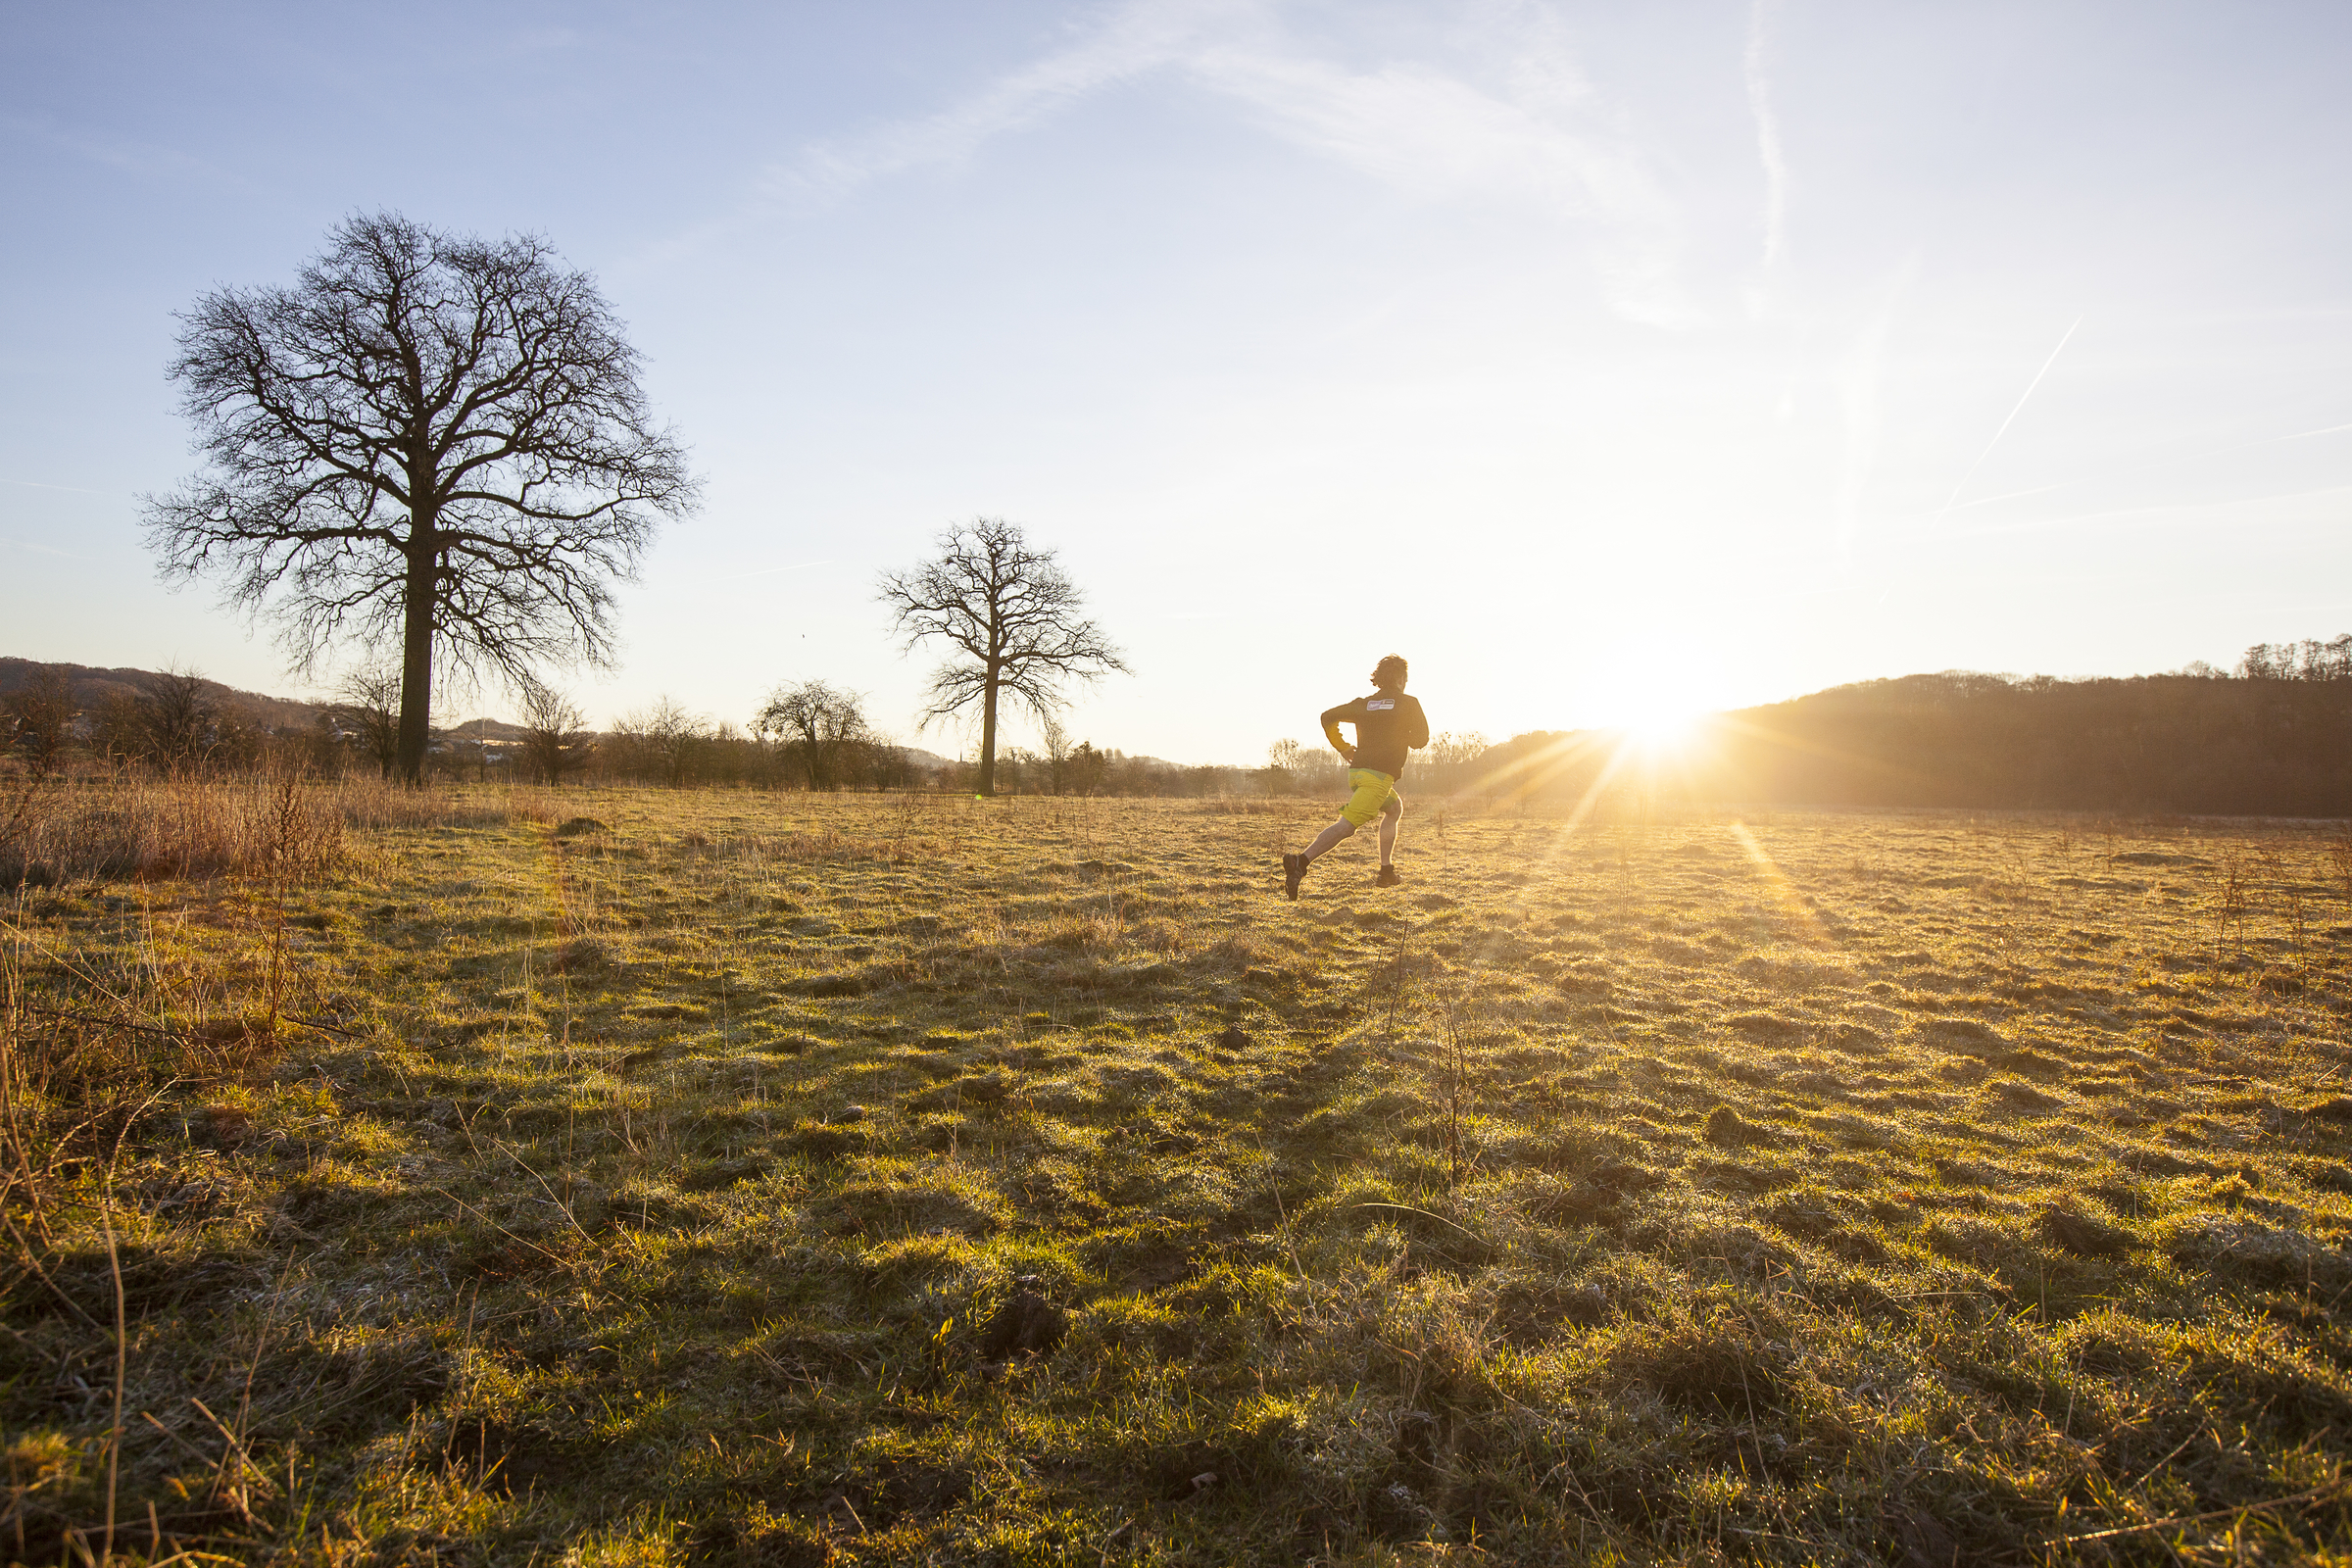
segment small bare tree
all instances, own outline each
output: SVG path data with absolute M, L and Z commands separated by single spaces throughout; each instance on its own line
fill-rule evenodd
M 139 694 L 119 687 L 106 693 L 89 718 L 90 739 L 93 750 L 105 759 L 114 769 L 122 771 L 147 753 L 143 707 Z
M 223 718 L 209 690 L 211 683 L 191 670 L 172 667 L 151 677 L 140 701 L 140 722 L 145 754 L 156 763 L 170 770 L 197 766 L 207 760 L 225 741 Z
M 1072 744 L 1067 730 L 1058 713 L 1050 711 L 1039 715 L 1041 740 L 1051 792 L 1057 796 L 1064 792 Z
M 526 766 L 549 785 L 560 787 L 564 774 L 586 768 L 595 751 L 593 735 L 587 730 L 585 712 L 565 694 L 533 679 L 520 684 L 521 753 Z
M 697 492 L 678 442 L 654 422 L 637 379 L 638 359 L 591 277 L 563 268 L 546 239 L 523 234 L 491 243 L 382 214 L 345 219 L 291 287 L 216 290 L 185 314 L 172 371 L 210 469 L 145 506 L 148 536 L 167 576 L 223 575 L 232 605 L 277 621 L 296 667 L 305 668 L 346 634 L 401 653 L 397 770 L 412 783 L 423 776 L 436 659 L 519 679 L 544 661 L 610 659 L 612 581 L 630 578 L 659 517 L 690 512 Z
M 1097 750 L 1089 742 L 1081 741 L 1070 752 L 1065 763 L 1066 782 L 1069 789 L 1082 796 L 1091 796 L 1102 792 L 1108 778 L 1113 758 L 1112 754 Z
M 382 778 L 390 778 L 399 760 L 401 678 L 396 670 L 379 667 L 349 670 L 336 690 L 341 700 L 329 710 L 334 718 L 354 734 L 361 749 L 378 764 Z
M 1107 672 L 1128 672 L 1120 652 L 1080 612 L 1084 598 L 1058 566 L 1054 551 L 1030 549 L 1019 526 L 986 516 L 941 533 L 938 558 L 908 571 L 883 575 L 877 596 L 892 612 L 893 627 L 908 651 L 926 639 L 943 638 L 956 653 L 932 677 L 925 723 L 950 717 L 977 703 L 981 710 L 978 794 L 995 794 L 995 758 L 1002 696 L 1009 694 L 1042 718 L 1062 706 L 1061 686 L 1065 681 L 1093 682 Z
M 9 743 L 24 760 L 34 778 L 44 777 L 61 766 L 72 736 L 75 711 L 71 682 L 64 669 L 54 665 L 36 666 L 25 684 L 8 697 L 3 707 L 13 730 Z
M 847 781 L 845 764 L 869 735 L 859 694 L 836 688 L 821 680 L 807 680 L 791 686 L 777 686 L 753 722 L 756 734 L 783 736 L 801 747 L 811 789 L 838 789 Z
M 1268 749 L 1268 760 L 1264 775 L 1269 793 L 1288 795 L 1298 791 L 1303 778 L 1313 770 L 1313 759 L 1302 744 L 1294 738 L 1288 738 L 1272 743 Z
M 693 773 L 698 756 L 713 733 L 710 720 L 689 710 L 665 694 L 650 708 L 628 714 L 615 725 L 615 733 L 672 788 L 682 787 Z
M 1490 749 L 1490 744 L 1481 732 L 1443 732 L 1434 737 L 1417 765 L 1428 786 L 1424 793 L 1449 795 L 1465 792 L 1479 769 L 1480 760 Z

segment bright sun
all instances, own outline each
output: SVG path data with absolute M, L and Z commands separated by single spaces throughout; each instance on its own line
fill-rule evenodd
M 1634 717 L 1626 727 L 1633 733 L 1644 739 L 1663 742 L 1686 739 L 1694 731 L 1703 715 L 1700 710 L 1692 708 L 1658 708 Z
M 1622 727 L 1635 746 L 1647 755 L 1662 756 L 1684 751 L 1695 737 L 1705 713 L 1696 709 L 1680 707 L 1658 707 L 1631 715 Z
M 1618 663 L 1594 668 L 1570 693 L 1528 696 L 1525 707 L 1550 709 L 1549 722 L 1579 729 L 1615 733 L 1633 753 L 1661 762 L 1689 752 L 1700 743 L 1723 705 L 1711 671 L 1677 666 L 1659 667 L 1630 659 Z

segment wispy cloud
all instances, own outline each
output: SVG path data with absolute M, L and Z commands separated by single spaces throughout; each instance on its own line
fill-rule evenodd
M 1456 75 L 1415 66 L 1355 73 L 1321 60 L 1232 49 L 1209 49 L 1186 64 L 1188 76 L 1244 106 L 1283 138 L 1420 200 L 1486 202 L 1521 208 L 1583 226 L 1611 305 L 1628 318 L 1663 325 L 1689 325 L 1696 317 L 1674 279 L 1679 235 L 1676 212 L 1649 173 L 1640 153 L 1601 128 L 1581 122 L 1591 112 L 1567 81 L 1570 64 L 1551 40 L 1526 40 L 1507 94 L 1494 93 Z
M 813 143 L 768 173 L 766 187 L 777 195 L 835 195 L 878 179 L 921 169 L 961 165 L 989 140 L 1039 122 L 1113 85 L 1158 71 L 1181 58 L 1215 12 L 1244 8 L 1141 3 L 1122 7 L 1089 36 L 1004 76 L 963 102 L 935 114 L 874 128 L 857 135 Z
M 987 85 L 981 91 L 943 110 L 811 142 L 761 172 L 741 207 L 648 247 L 626 265 L 659 267 L 737 232 L 768 216 L 777 207 L 807 207 L 844 198 L 867 184 L 924 170 L 961 168 L 990 141 L 1041 122 L 1115 85 L 1168 69 L 1221 13 L 1244 19 L 1257 9 L 1247 0 L 1226 4 L 1135 0 L 1114 10 L 1070 44 Z
M 239 189 L 255 189 L 251 180 L 179 149 L 140 141 L 94 136 L 61 125 L 47 116 L 11 115 L 0 118 L 0 125 L 83 161 L 125 173 L 200 180 Z
M 1768 270 L 1779 261 L 1784 247 L 1788 175 L 1765 69 L 1771 0 L 1752 0 L 1744 63 L 1745 85 L 1756 129 L 1759 160 L 1765 175 L 1766 199 L 1761 266 Z
M 1350 69 L 1283 30 L 1270 8 L 1244 0 L 1130 0 L 1081 37 L 939 113 L 810 145 L 769 172 L 761 183 L 766 196 L 789 201 L 837 199 L 865 184 L 918 170 L 961 167 L 993 139 L 1035 126 L 1095 96 L 1155 75 L 1172 77 L 1238 107 L 1272 134 L 1418 200 L 1506 203 L 1582 228 L 1610 305 L 1630 318 L 1667 325 L 1691 324 L 1698 317 L 1675 278 L 1681 219 L 1636 141 L 1607 122 L 1605 107 L 1585 81 L 1564 31 L 1547 11 L 1527 8 L 1497 36 L 1490 82 L 1421 64 Z

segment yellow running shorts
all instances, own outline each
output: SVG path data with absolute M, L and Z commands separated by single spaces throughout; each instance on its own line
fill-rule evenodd
M 1343 819 L 1359 829 L 1368 825 L 1387 808 L 1392 799 L 1401 803 L 1391 775 L 1376 769 L 1349 769 L 1347 776 L 1350 796 L 1340 813 Z

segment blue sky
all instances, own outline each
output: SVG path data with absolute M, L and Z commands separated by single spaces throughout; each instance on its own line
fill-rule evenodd
M 2338 5 L 1202 3 L 530 7 L 0 6 L 0 652 L 94 664 L 185 663 L 243 687 L 293 692 L 280 653 L 196 589 L 160 586 L 138 540 L 136 500 L 192 470 L 165 366 L 177 311 L 214 284 L 284 281 L 343 214 L 381 207 L 458 230 L 538 229 L 602 280 L 709 485 L 705 512 L 665 533 L 623 602 L 621 667 L 571 678 L 599 721 L 664 694 L 740 724 L 774 682 L 817 675 L 867 692 L 872 715 L 907 738 L 928 660 L 892 644 L 870 585 L 955 519 L 1003 514 L 1059 550 L 1137 671 L 1078 697 L 1072 728 L 1101 744 L 1191 760 L 1253 760 L 1400 650 L 1438 727 L 1504 734 L 1767 700 L 1856 678 L 1953 667 L 2072 674 L 2144 672 L 2352 624 L 2352 15 Z M 508 706 L 489 691 L 452 695 L 451 717 Z

